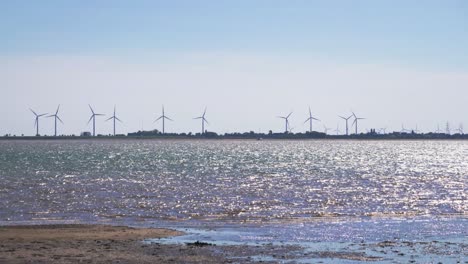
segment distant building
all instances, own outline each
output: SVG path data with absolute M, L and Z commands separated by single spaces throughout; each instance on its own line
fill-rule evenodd
M 91 136 L 91 132 L 84 131 L 86 132 L 82 132 L 80 135 L 80 136 L 85 137 L 90 137 Z

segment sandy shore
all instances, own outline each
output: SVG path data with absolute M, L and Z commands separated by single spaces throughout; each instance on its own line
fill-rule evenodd
M 144 238 L 160 238 L 170 236 L 180 235 L 180 232 L 164 229 L 140 228 L 133 228 L 118 226 L 88 225 L 45 225 L 43 226 L 12 226 L 0 227 L 0 263 L 213 263 L 226 262 L 222 257 L 213 255 L 210 251 L 202 247 L 183 245 L 169 245 L 149 244 L 141 243 Z
M 8 226 L 0 227 L 0 263 L 244 263 L 261 262 L 265 263 L 294 262 L 318 262 L 322 260 L 335 261 L 350 260 L 363 262 L 384 260 L 402 262 L 416 263 L 418 259 L 424 259 L 424 262 L 434 262 L 467 263 L 462 261 L 466 255 L 467 244 L 462 240 L 457 242 L 431 241 L 410 242 L 406 241 L 389 241 L 365 243 L 348 243 L 340 249 L 330 244 L 331 249 L 318 248 L 306 250 L 303 246 L 270 243 L 253 245 L 213 245 L 201 242 L 169 244 L 158 243 L 158 238 L 183 235 L 183 233 L 174 230 L 150 228 L 134 228 L 119 226 L 95 225 L 42 225 L 38 226 Z M 154 238 L 150 244 L 142 241 L 148 238 Z

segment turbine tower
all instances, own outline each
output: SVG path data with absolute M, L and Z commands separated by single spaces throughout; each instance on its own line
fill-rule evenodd
M 207 108 L 205 106 L 205 109 L 202 115 L 203 116 L 193 118 L 196 119 L 201 119 L 202 129 L 202 134 L 201 132 L 202 136 L 205 132 L 205 128 L 204 130 L 205 121 L 208 125 L 209 123 L 205 117 Z
M 278 116 L 276 117 L 281 118 L 285 120 L 285 133 L 288 133 L 289 131 L 288 126 L 289 128 L 289 117 L 291 116 L 292 112 L 291 112 L 286 116 Z
M 356 116 L 354 112 L 352 112 L 352 113 L 354 117 L 353 126 L 355 123 L 355 133 L 357 136 L 358 132 L 358 122 L 359 120 L 363 120 L 366 118 L 358 117 Z
M 340 131 L 341 132 L 339 128 L 339 124 L 337 124 L 337 126 L 335 130 L 332 131 L 336 133 L 336 135 L 339 135 Z
M 463 124 L 461 122 L 458 129 L 455 130 L 458 131 L 461 135 L 465 135 L 464 134 Z
M 153 122 L 157 122 L 158 120 L 162 119 L 162 133 L 165 134 L 165 119 L 172 121 L 173 121 L 173 120 L 165 115 L 164 106 L 162 106 L 162 115 Z
M 59 110 L 60 106 L 59 104 L 57 108 L 57 109 L 54 115 L 50 115 L 46 117 L 50 117 L 48 118 L 53 117 L 54 117 L 55 125 L 55 131 L 54 136 L 57 137 L 57 120 L 59 120 L 63 125 L 63 122 L 58 115 Z
M 99 114 L 95 113 L 92 107 L 90 106 L 92 105 L 89 105 L 90 111 L 91 109 L 92 114 L 88 122 L 88 125 L 90 121 L 93 120 L 93 136 L 95 136 L 95 120 L 96 116 L 102 116 L 105 114 Z
M 115 138 L 116 134 L 116 120 L 117 120 L 122 123 L 123 123 L 116 115 L 116 106 L 114 106 L 114 109 L 113 116 L 112 116 L 104 121 L 108 121 L 112 119 L 113 119 L 113 135 Z
M 309 127 L 310 125 L 309 132 L 312 133 L 313 131 L 313 120 L 320 121 L 320 120 L 312 116 L 311 110 L 309 106 L 309 117 L 303 122 L 305 123 L 309 121 Z
M 35 116 L 35 122 L 34 126 L 36 127 L 36 136 L 39 136 L 39 118 L 45 115 L 47 115 L 47 113 L 42 114 L 38 114 L 30 108 L 30 110 Z
M 350 115 L 350 116 L 346 118 L 347 117 L 339 116 L 341 119 L 345 120 L 346 126 L 346 134 L 348 137 L 349 133 L 348 124 L 348 120 L 354 116 L 352 115 Z
M 404 127 L 404 124 L 402 124 L 401 134 L 402 133 L 406 133 L 410 131 Z

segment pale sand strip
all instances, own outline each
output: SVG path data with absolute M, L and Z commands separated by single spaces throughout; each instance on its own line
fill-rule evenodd
M 134 228 L 118 226 L 90 225 L 42 225 L 40 226 L 8 226 L 0 227 L 0 263 L 217 263 L 226 261 L 214 256 L 207 249 L 196 247 L 188 247 L 184 245 L 150 245 L 142 243 L 143 238 L 160 238 L 170 236 L 180 235 L 181 233 L 177 231 L 165 229 L 141 228 Z

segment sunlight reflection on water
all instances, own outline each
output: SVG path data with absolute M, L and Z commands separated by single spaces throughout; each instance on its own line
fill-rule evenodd
M 363 216 L 467 215 L 468 142 L 455 141 L 215 141 L 101 140 L 96 141 L 0 141 L 0 220 L 32 220 L 37 218 L 80 219 L 84 220 L 125 218 L 134 219 L 178 219 L 264 221 L 283 219 L 307 219 L 312 217 Z

